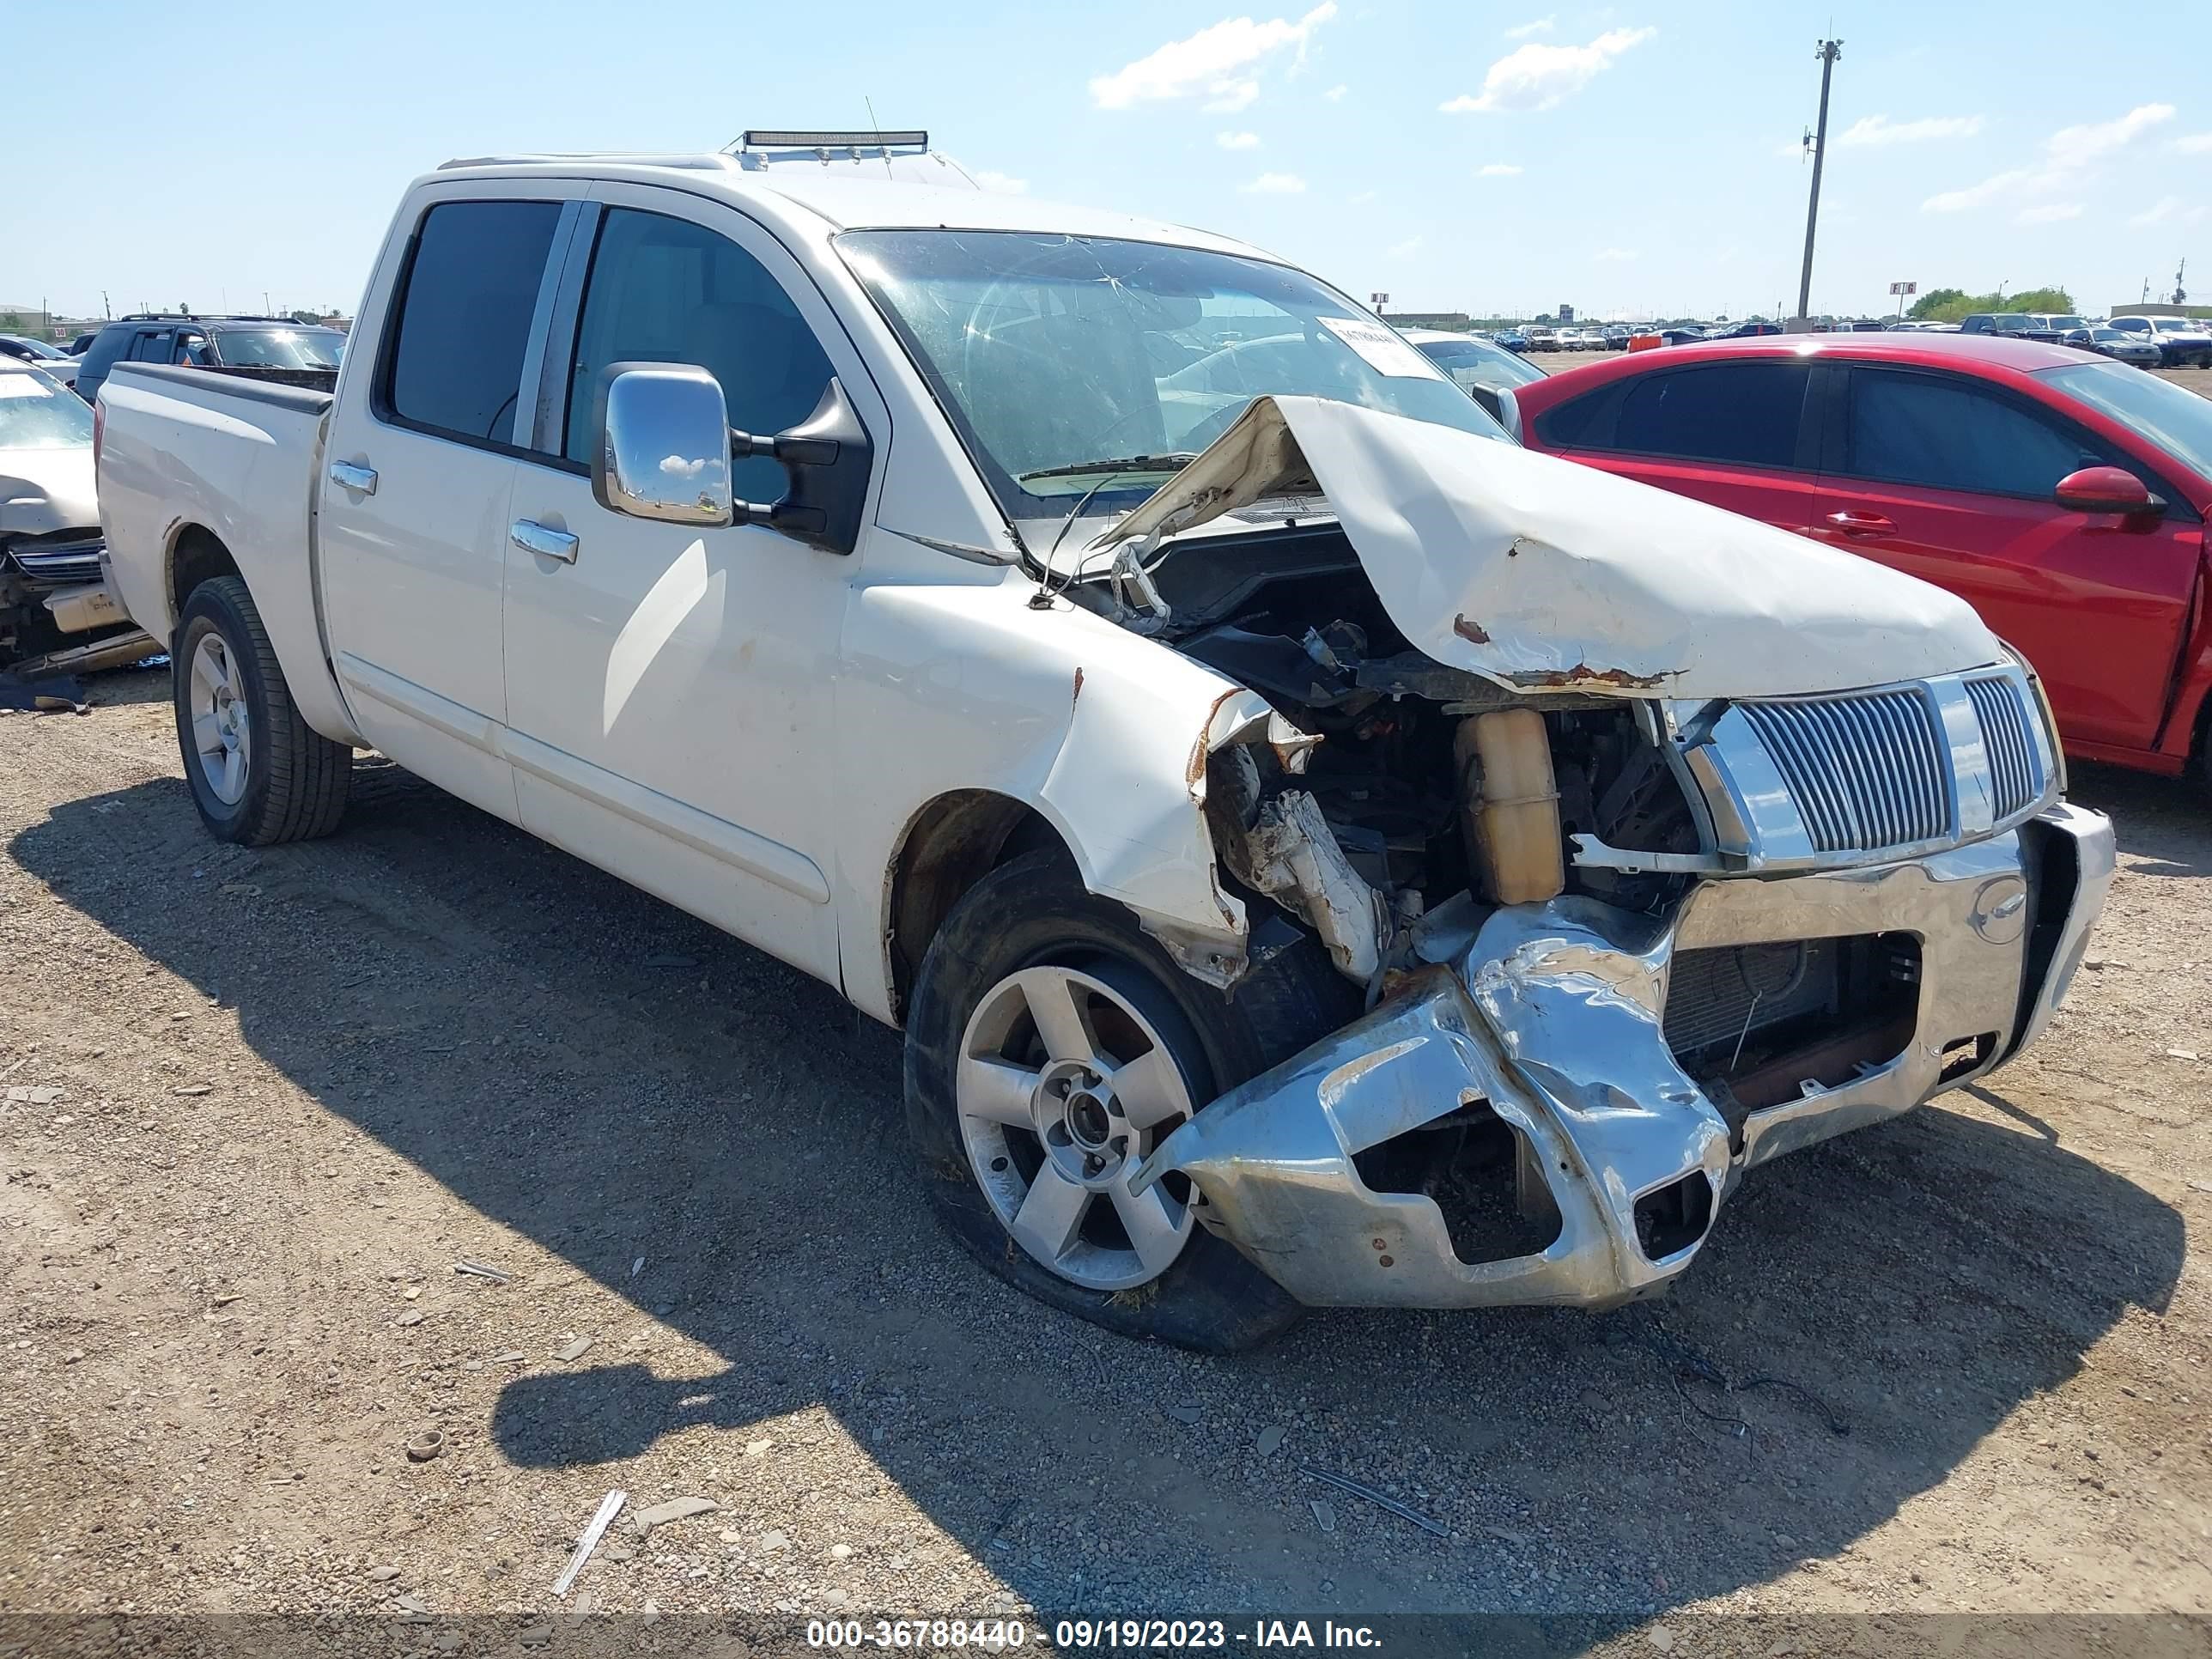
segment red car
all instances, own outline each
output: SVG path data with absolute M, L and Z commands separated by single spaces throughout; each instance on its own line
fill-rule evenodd
M 1515 391 L 1525 442 L 1533 447 L 1672 490 L 1876 559 L 1962 595 L 2041 675 L 2069 752 L 2174 776 L 2190 769 L 2212 785 L 2206 726 L 2212 671 L 2212 557 L 2204 526 L 2212 511 L 2212 401 L 2143 371 L 2063 346 L 1948 335 L 1830 335 L 1740 339 L 1640 354 L 1565 371 Z

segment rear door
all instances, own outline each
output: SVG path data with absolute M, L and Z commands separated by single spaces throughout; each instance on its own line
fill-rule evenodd
M 2193 513 L 2177 503 L 2164 518 L 2127 520 L 2064 509 L 2053 498 L 2058 480 L 2082 466 L 2106 465 L 2144 470 L 2056 410 L 1995 384 L 1939 370 L 1858 365 L 1836 373 L 1814 528 L 1815 538 L 1876 559 L 1966 598 L 1994 631 L 2027 655 L 2045 683 L 2064 735 L 2073 740 L 2141 750 L 2154 742 L 2180 647 L 2202 541 Z M 2171 491 L 2144 474 L 2154 494 Z
M 1643 373 L 1620 380 L 1547 412 L 1535 425 L 1540 446 L 1593 465 L 1802 534 L 1811 524 L 1819 437 L 1807 416 L 1814 368 L 1802 359 L 1778 357 L 1694 364 Z
M 322 583 L 336 668 L 362 733 L 396 758 L 450 791 L 512 821 L 516 817 L 511 770 L 499 740 L 507 710 L 501 653 L 507 507 L 518 454 L 516 414 L 535 378 L 552 247 L 580 185 L 516 180 L 510 183 L 431 192 L 404 243 L 390 250 L 371 293 L 385 296 L 377 313 L 359 319 L 356 350 L 376 352 L 365 388 L 349 373 L 332 412 L 319 498 Z

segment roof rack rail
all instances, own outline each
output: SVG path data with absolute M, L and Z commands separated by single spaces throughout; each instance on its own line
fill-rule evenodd
M 440 164 L 438 171 L 492 166 L 545 164 L 587 161 L 615 162 L 641 166 L 697 170 L 726 171 L 737 165 L 726 153 L 598 152 L 518 152 L 453 158 Z

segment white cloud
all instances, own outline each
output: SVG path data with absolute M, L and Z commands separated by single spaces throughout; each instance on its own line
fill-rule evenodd
M 1790 140 L 1777 146 L 1773 153 L 1778 158 L 1784 159 L 1800 160 L 1809 155 L 1810 152 L 1809 147 L 1802 138 Z
M 1922 203 L 1923 212 L 1954 212 L 1983 207 L 2027 185 L 2033 175 L 2031 169 L 2017 168 L 2000 173 L 1973 186 L 1930 196 Z
M 2212 153 L 2212 131 L 2183 136 L 2173 142 L 2173 147 L 2178 152 L 2185 154 L 2199 154 Z
M 1553 32 L 1555 26 L 1555 17 L 1548 15 L 1503 30 L 1504 38 L 1514 40 L 1524 40 L 1533 36 Z
M 2185 206 L 2182 198 L 2168 195 L 2160 198 L 2149 208 L 2129 218 L 2126 223 L 2134 228 L 2148 228 L 2173 222 L 2191 226 L 2205 218 L 2206 210 L 2203 205 Z
M 1387 256 L 1393 259 L 1405 259 L 1419 252 L 1425 243 L 1425 237 L 1415 235 L 1390 246 L 1386 251 Z
M 1302 194 L 1307 188 L 1304 179 L 1297 174 L 1285 173 L 1265 173 L 1239 188 L 1245 193 L 1275 194 Z
M 1340 102 L 1347 94 L 1349 89 L 1347 85 L 1340 83 L 1327 89 L 1322 95 L 1325 100 L 1331 102 Z
M 1613 246 L 1607 246 L 1598 252 L 1595 258 L 1601 262 L 1632 262 L 1639 257 L 1638 251 Z
M 1488 163 L 1478 169 L 1478 176 L 1490 178 L 1512 177 L 1521 175 L 1524 169 L 1518 164 L 1501 163 Z
M 1349 203 L 1353 205 L 1365 204 L 1376 199 L 1378 193 L 1375 189 L 1370 189 L 1359 192 L 1349 198 Z
M 1863 118 L 1840 135 L 1836 143 L 1842 147 L 1878 146 L 1974 136 L 1981 131 L 1984 124 L 1983 116 L 1927 118 L 1893 124 L 1886 113 Z
M 1216 142 L 1220 148 L 1231 150 L 1247 150 L 1258 148 L 1261 142 L 1256 133 L 1248 131 L 1223 131 L 1217 134 Z
M 1445 112 L 1479 112 L 1547 110 L 1583 88 L 1621 54 L 1656 34 L 1655 27 L 1610 30 L 1583 46 L 1528 44 L 1490 64 L 1480 95 L 1462 94 L 1440 106 Z
M 2078 187 L 2086 173 L 2097 162 L 2127 146 L 2145 131 L 2171 118 L 2175 112 L 2171 105 L 2154 104 L 2140 106 L 2112 121 L 2071 125 L 2051 134 L 2044 143 L 2045 161 L 2034 167 L 2009 168 L 1973 185 L 1931 196 L 1922 203 L 1923 212 L 1954 212 L 1984 207 L 2009 198 L 2050 195 Z M 2022 213 L 2020 223 L 2052 222 L 2074 215 L 2063 212 L 2033 219 Z
M 708 464 L 704 457 L 689 459 L 672 453 L 659 463 L 659 469 L 664 475 L 688 479 L 696 477 Z
M 991 170 L 980 170 L 973 175 L 977 184 L 987 191 L 1006 194 L 1025 194 L 1029 188 L 1028 180 Z
M 2063 222 L 2079 217 L 2085 210 L 2081 203 L 2046 204 L 2025 209 L 2015 216 L 2014 222 L 2025 226 L 2033 226 Z
M 2171 104 L 2142 105 L 2112 122 L 2070 126 L 2051 136 L 2045 146 L 2054 167 L 2077 167 L 2124 146 L 2148 128 L 2170 119 L 2176 112 Z
M 1092 100 L 1101 109 L 1127 109 L 1141 104 L 1209 95 L 1208 109 L 1232 111 L 1248 106 L 1259 94 L 1258 72 L 1264 61 L 1291 46 L 1302 59 L 1310 33 L 1337 14 L 1334 0 L 1324 0 L 1294 22 L 1281 17 L 1258 22 L 1248 16 L 1230 18 L 1162 46 L 1112 74 L 1095 77 L 1089 82 Z

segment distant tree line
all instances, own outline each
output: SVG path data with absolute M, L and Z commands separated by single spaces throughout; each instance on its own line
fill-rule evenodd
M 2077 309 L 2069 292 L 2056 286 L 2023 290 L 2006 296 L 1995 294 L 1970 295 L 1955 288 L 1936 288 L 1919 295 L 1906 314 L 1914 319 L 1957 323 L 1970 314 L 2008 312 L 2073 313 Z

